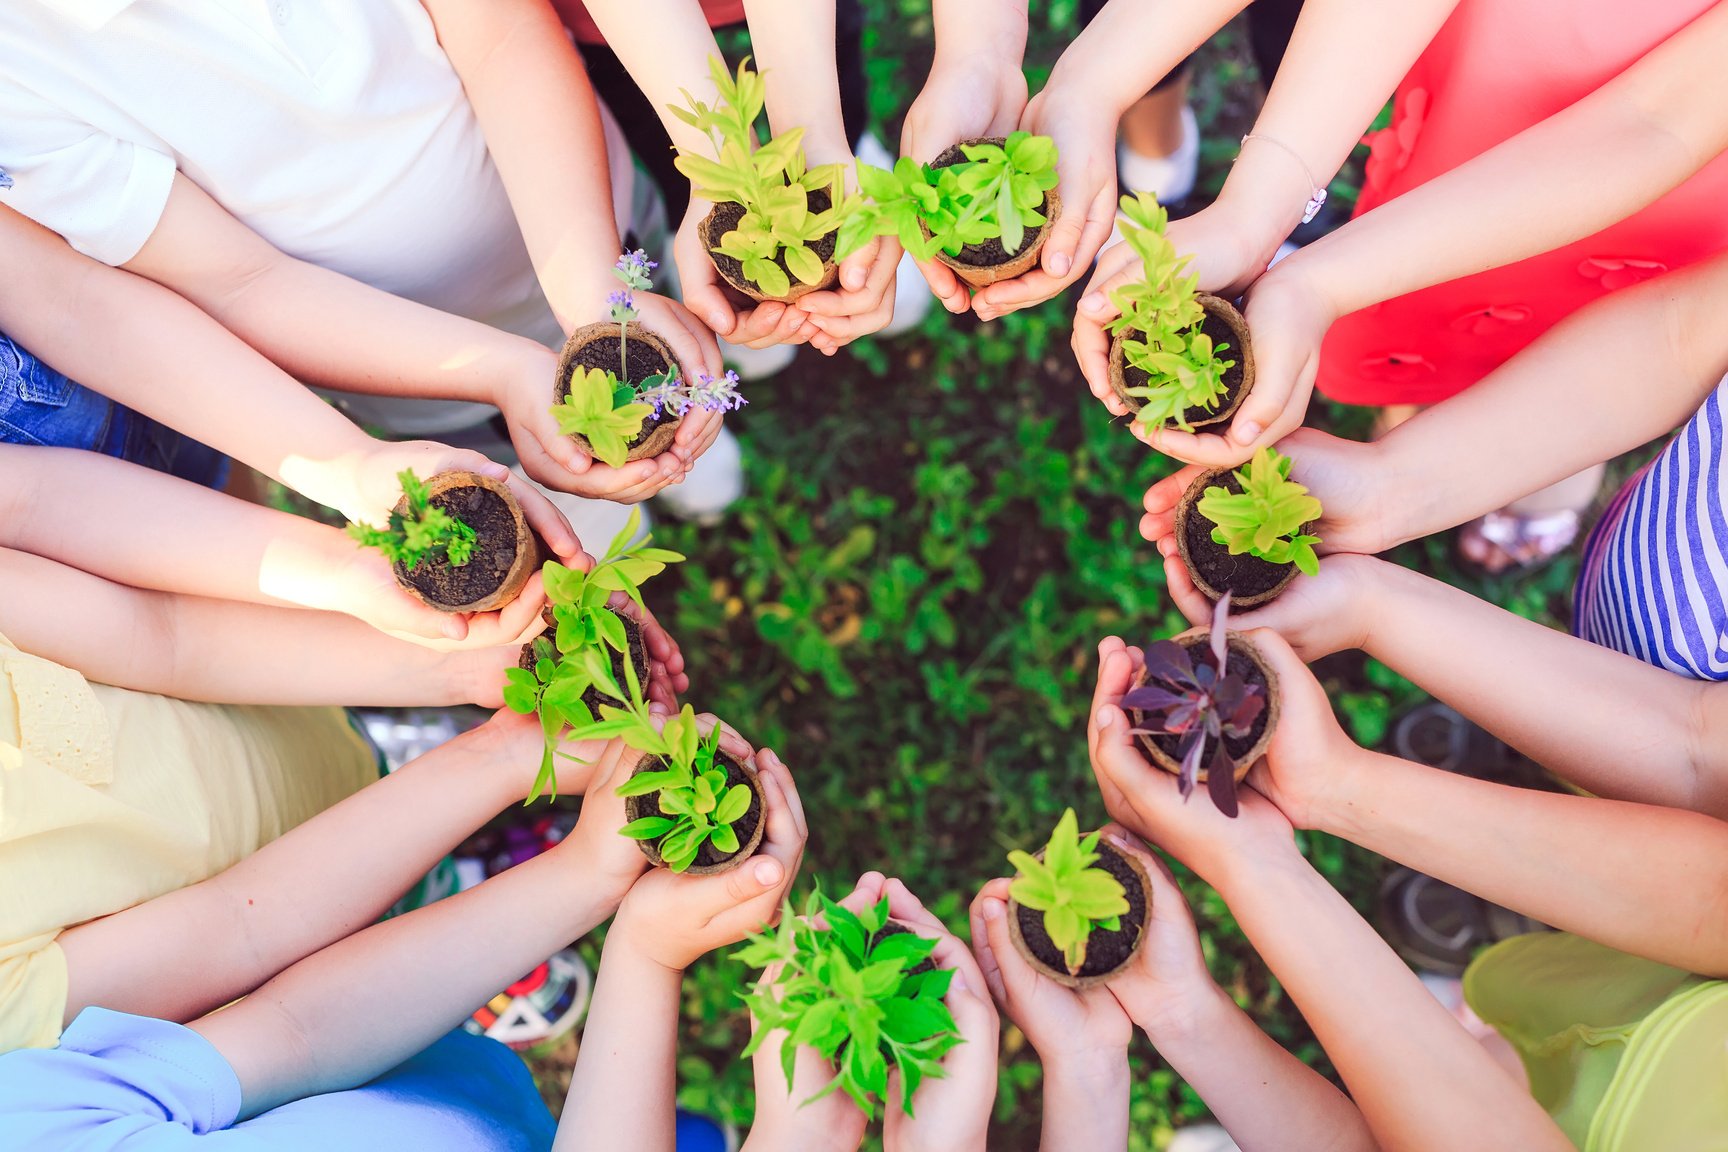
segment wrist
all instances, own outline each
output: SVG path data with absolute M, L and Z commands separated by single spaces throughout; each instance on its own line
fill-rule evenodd
M 936 0 L 932 10 L 935 50 L 932 69 L 978 67 L 1021 70 L 1029 28 L 1027 0 Z
M 1323 795 L 1315 797 L 1309 806 L 1307 826 L 1310 830 L 1336 836 L 1354 843 L 1362 843 L 1375 806 L 1370 790 L 1377 781 L 1384 781 L 1387 771 L 1394 771 L 1405 762 L 1352 745 L 1334 758 L 1328 787 Z
M 1075 54 L 1067 51 L 1055 65 L 1039 97 L 1045 115 L 1049 116 L 1053 109 L 1065 107 L 1073 109 L 1073 115 L 1108 121 L 1112 131 L 1126 110 L 1144 96 L 1155 80 L 1142 84 L 1142 77 L 1076 63 L 1069 59 Z
M 1119 1088 L 1126 1092 L 1129 1076 L 1126 1046 L 1109 1048 L 1094 1048 L 1039 1054 L 1048 1091 L 1053 1088 L 1072 1089 L 1090 1099 L 1103 1100 Z
M 1218 1022 L 1238 1007 L 1207 973 L 1201 971 L 1179 994 L 1133 997 L 1125 1005 L 1132 1021 L 1160 1052 L 1178 1052 L 1189 1046 L 1211 1043 L 1217 1032 Z

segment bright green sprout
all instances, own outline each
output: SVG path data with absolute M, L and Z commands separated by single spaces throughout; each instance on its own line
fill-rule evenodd
M 551 409 L 561 433 L 586 437 L 595 457 L 611 467 L 620 467 L 626 462 L 630 440 L 640 434 L 643 424 L 654 411 L 652 404 L 630 399 L 636 391 L 619 381 L 615 374 L 601 369 L 578 370 L 573 371 L 569 394 Z
M 385 529 L 353 521 L 346 527 L 347 533 L 363 547 L 378 548 L 393 565 L 400 564 L 409 572 L 415 571 L 423 561 L 445 559 L 453 567 L 465 566 L 471 558 L 476 541 L 475 530 L 443 509 L 430 505 L 429 487 L 406 468 L 397 475 L 407 502 L 407 514 L 392 510 Z
M 1320 538 L 1300 533 L 1303 526 L 1319 519 L 1323 511 L 1321 503 L 1303 485 L 1288 478 L 1293 461 L 1270 447 L 1261 447 L 1246 467 L 1234 473 L 1243 491 L 1235 494 L 1220 486 L 1208 487 L 1196 505 L 1197 512 L 1213 523 L 1212 540 L 1227 547 L 1231 555 L 1251 554 L 1274 564 L 1293 564 L 1306 575 L 1317 575 L 1320 563 L 1313 547 Z
M 727 785 L 727 772 L 717 761 L 719 726 L 713 727 L 706 738 L 700 737 L 695 713 L 687 703 L 678 716 L 667 720 L 658 731 L 645 711 L 625 711 L 602 704 L 603 721 L 596 728 L 612 725 L 611 733 L 633 748 L 663 758 L 664 769 L 637 773 L 616 790 L 624 798 L 658 793 L 658 806 L 670 816 L 645 816 L 626 824 L 620 833 L 633 840 L 654 841 L 669 870 L 681 874 L 693 864 L 702 848 L 710 842 L 720 853 L 736 853 L 741 845 L 733 826 L 749 809 L 753 789 L 747 784 Z
M 1085 964 L 1088 942 L 1095 928 L 1119 930 L 1121 916 L 1130 910 L 1122 884 L 1109 871 L 1091 866 L 1100 858 L 1097 849 L 1100 833 L 1095 831 L 1083 839 L 1078 836 L 1075 812 L 1069 808 L 1059 821 L 1045 849 L 1043 861 L 1023 851 L 1010 851 L 1009 860 L 1020 873 L 1010 885 L 1010 895 L 1021 905 L 1043 913 L 1045 932 L 1062 952 L 1070 974 L 1078 974 Z

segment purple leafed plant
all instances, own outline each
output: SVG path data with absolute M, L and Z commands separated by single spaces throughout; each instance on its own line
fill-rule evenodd
M 1208 773 L 1208 793 L 1220 811 L 1232 819 L 1238 812 L 1235 776 L 1236 763 L 1226 748 L 1226 738 L 1246 738 L 1266 704 L 1264 689 L 1228 671 L 1228 608 L 1230 597 L 1227 593 L 1214 608 L 1208 647 L 1192 651 L 1168 639 L 1152 644 L 1145 652 L 1145 682 L 1124 695 L 1121 706 L 1140 714 L 1135 736 L 1180 736 L 1178 787 L 1185 799 L 1193 790 L 1203 763 Z

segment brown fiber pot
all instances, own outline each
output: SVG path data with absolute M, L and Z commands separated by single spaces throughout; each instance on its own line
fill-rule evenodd
M 1201 572 L 1192 555 L 1188 538 L 1190 525 L 1195 518 L 1206 520 L 1196 507 L 1208 487 L 1222 485 L 1233 477 L 1233 469 L 1216 469 L 1201 474 L 1188 486 L 1176 509 L 1173 529 L 1182 560 L 1197 589 L 1214 603 L 1223 598 L 1224 590 L 1214 587 Z M 1282 593 L 1299 574 L 1295 563 L 1279 566 L 1287 570 L 1271 588 L 1249 595 L 1232 594 L 1232 608 L 1250 608 L 1270 602 Z M 1303 525 L 1302 532 L 1308 532 L 1314 525 Z
M 500 497 L 509 513 L 513 524 L 514 556 L 498 586 L 489 593 L 464 603 L 443 603 L 412 582 L 412 574 L 399 564 L 393 568 L 397 581 L 415 597 L 435 609 L 456 614 L 492 611 L 514 601 L 531 575 L 539 569 L 547 556 L 546 550 L 527 522 L 519 504 L 503 482 L 468 471 L 451 471 L 438 474 L 427 482 L 429 498 L 435 502 L 439 496 L 463 488 L 482 488 Z M 398 514 L 407 515 L 407 501 L 405 496 L 394 509 Z M 488 541 L 481 539 L 476 542 L 476 556 L 484 553 Z
M 1100 986 L 1119 976 L 1133 961 L 1145 944 L 1147 927 L 1151 920 L 1153 896 L 1150 878 L 1143 863 L 1133 855 L 1123 852 L 1101 839 L 1098 847 L 1101 854 L 1110 853 L 1127 864 L 1138 879 L 1144 909 L 1140 930 L 1126 958 L 1110 971 L 1089 976 L 1075 976 L 1063 968 L 1050 965 L 1035 954 L 1025 939 L 1020 922 L 1021 905 L 1010 897 L 1007 914 L 1011 940 L 1016 950 L 1038 972 L 1056 982 L 1070 988 L 1083 989 Z M 1042 860 L 1045 853 L 1040 849 L 1035 858 Z
M 1237 760 L 1236 780 L 1239 784 L 1254 764 L 1264 757 L 1274 735 L 1281 708 L 1281 693 L 1276 672 L 1244 633 L 1232 630 L 1227 633 L 1229 651 L 1253 661 L 1265 682 L 1267 701 L 1263 714 L 1265 721 L 1260 737 L 1256 739 L 1246 754 Z M 1156 766 L 1173 775 L 1180 775 L 1180 763 L 1158 746 L 1150 736 L 1142 735 L 1136 738 L 1141 748 Z M 1204 647 L 1210 643 L 1208 629 L 1195 628 L 1172 638 L 1185 648 Z M 1197 779 L 1203 785 L 1208 779 L 1207 768 L 1201 767 Z M 1129 717 L 1138 727 L 1140 714 L 1134 710 Z M 1135 687 L 1145 682 L 1146 678 L 1143 671 L 1136 679 Z
M 823 261 L 823 276 L 817 284 L 809 285 L 788 274 L 790 286 L 785 294 L 778 296 L 768 296 L 744 277 L 731 274 L 715 260 L 715 267 L 730 288 L 759 303 L 769 302 L 792 303 L 810 293 L 830 289 L 838 282 L 839 270 L 838 264 L 830 258 Z M 704 249 L 712 257 L 724 234 L 716 216 L 721 210 L 722 205 L 717 205 L 698 223 L 698 233 Z M 811 196 L 820 196 L 826 202 L 829 198 L 827 192 L 814 192 Z
M 758 821 L 748 837 L 741 838 L 739 850 L 724 860 L 710 865 L 693 864 L 684 875 L 705 876 L 724 874 L 736 868 L 752 857 L 764 837 L 767 818 L 766 797 L 757 772 L 751 762 L 738 760 L 721 749 L 716 756 L 716 763 L 724 762 L 728 767 L 729 782 L 746 782 L 755 793 Z M 655 799 L 659 793 L 628 797 L 625 801 L 627 820 L 632 822 L 643 817 L 661 815 Z M 665 867 L 656 843 L 649 841 L 636 841 L 638 846 L 654 867 Z M 632 776 L 648 771 L 659 770 L 664 761 L 659 757 L 644 756 L 632 771 Z M 741 781 L 732 781 L 732 768 L 738 769 L 745 778 Z
M 1233 304 L 1224 298 L 1200 292 L 1196 297 L 1208 314 L 1228 327 L 1233 335 L 1231 352 L 1235 354 L 1241 372 L 1240 383 L 1228 393 L 1218 411 L 1200 418 L 1190 418 L 1189 424 L 1196 429 L 1228 422 L 1252 389 L 1255 379 L 1255 367 L 1251 338 L 1245 318 Z M 1128 393 L 1126 356 L 1124 342 L 1128 334 L 1124 332 L 1112 336 L 1109 350 L 1108 377 L 1111 390 L 1136 414 L 1145 405 L 1143 400 Z
M 1045 221 L 1017 253 L 1002 263 L 991 265 L 968 264 L 938 249 L 935 259 L 954 271 L 961 281 L 976 290 L 997 282 L 1015 278 L 1029 271 L 1038 263 L 1041 252 L 1061 211 L 1061 203 L 1055 188 L 1047 192 L 1043 210 Z M 931 168 L 946 167 L 965 159 L 961 149 L 965 145 L 989 144 L 1000 146 L 1005 144 L 1006 136 L 972 138 L 959 142 L 947 149 L 932 162 Z M 920 220 L 920 225 L 927 239 L 931 234 Z
M 574 331 L 566 342 L 556 370 L 554 392 L 555 402 L 561 402 L 568 396 L 578 354 L 587 345 L 599 339 L 618 336 L 618 324 L 601 322 L 583 326 Z M 626 462 L 655 457 L 670 449 L 682 419 L 675 416 L 657 424 L 642 440 L 628 450 Z M 626 328 L 626 343 L 640 341 L 651 348 L 683 379 L 685 370 L 665 341 L 636 321 L 630 321 Z M 592 447 L 587 438 L 579 434 L 572 434 L 571 439 L 592 457 Z

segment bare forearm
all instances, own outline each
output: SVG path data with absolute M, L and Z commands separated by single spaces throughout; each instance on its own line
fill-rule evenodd
M 634 953 L 615 927 L 606 943 L 590 1009 L 554 1147 L 557 1152 L 591 1152 L 626 1147 L 644 1152 L 672 1152 L 675 1134 L 675 1072 L 681 975 Z
M 1106 1063 L 1087 1067 L 1045 1061 L 1044 1071 L 1043 1114 L 1039 1152 L 1090 1152 L 1094 1150 L 1127 1148 L 1129 1132 L 1129 1072 L 1125 1051 L 1117 1050 Z
M 1119 116 L 1246 6 L 1248 0 L 1207 0 L 1201 3 L 1143 3 L 1138 0 L 1112 0 L 1064 51 L 1051 73 L 1046 90 L 1079 92 L 1102 114 Z
M 804 128 L 804 146 L 812 164 L 843 162 L 851 158 L 851 144 L 844 131 L 835 50 L 836 17 L 834 0 L 745 0 L 756 67 L 765 79 L 767 112 L 771 129 L 776 134 L 795 128 Z
M 1266 1035 L 1223 991 L 1214 986 L 1202 1009 L 1186 1022 L 1180 1034 L 1147 1033 L 1164 1059 L 1204 1101 L 1243 1152 L 1372 1152 L 1377 1146 L 1359 1110 L 1342 1092 Z
M 1437 1001 L 1343 898 L 1299 857 L 1277 866 L 1247 868 L 1229 877 L 1221 891 L 1246 933 L 1302 1012 L 1344 1080 L 1372 1135 L 1382 1147 L 1419 1152 L 1467 1148 L 1562 1152 L 1571 1145 L 1526 1092 L 1494 1064 L 1485 1051 Z
M 214 878 L 63 933 L 59 939 L 68 967 L 67 1022 L 90 1005 L 178 1021 L 188 1021 L 244 995 L 300 959 L 374 922 L 428 869 L 490 815 L 521 796 L 525 765 L 500 762 L 496 745 L 483 729 L 437 749 L 301 825 Z
M 1637 212 L 1684 181 L 1728 146 L 1728 73 L 1719 65 L 1728 55 L 1728 9 L 1710 9 L 1603 88 L 1465 164 L 1379 207 L 1298 255 L 1315 286 L 1342 314 L 1423 287 L 1524 259 L 1588 236 Z
M 1448 585 L 1391 564 L 1376 563 L 1363 649 L 1550 770 L 1597 795 L 1724 815 L 1728 810 L 1728 793 L 1695 763 L 1692 736 L 1702 685 L 1627 656 L 1521 618 Z
M 1423 768 L 1384 755 L 1362 752 L 1351 764 L 1338 766 L 1339 780 L 1322 809 L 1323 829 L 1502 905 L 1609 946 L 1707 975 L 1728 975 L 1728 823 L 1695 813 L 1641 804 L 1520 789 Z
M 614 910 L 621 894 L 595 885 L 577 853 L 556 850 L 519 865 L 475 888 L 354 934 L 306 958 L 236 1005 L 193 1023 L 233 1067 L 242 1087 L 242 1115 L 251 1116 L 303 1096 L 344 1089 L 366 1082 L 420 1051 L 458 1024 L 475 1007 L 596 925 Z
M 684 107 L 683 89 L 702 102 L 713 104 L 718 95 L 709 77 L 708 60 L 722 56 L 698 0 L 595 0 L 585 5 L 612 50 L 649 101 L 677 150 L 711 156 L 713 145 L 706 135 L 672 116 L 669 106 Z
M 609 267 L 619 251 L 605 145 L 596 101 L 579 56 L 551 6 L 543 0 L 425 0 L 442 44 L 464 85 L 526 241 L 542 288 L 566 332 L 599 316 L 607 290 Z

